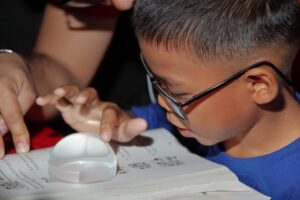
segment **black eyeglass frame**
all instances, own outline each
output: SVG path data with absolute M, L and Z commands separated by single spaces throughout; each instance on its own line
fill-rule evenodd
M 222 81 L 203 91 L 182 102 L 179 102 L 166 91 L 159 85 L 159 81 L 155 80 L 155 76 L 150 69 L 147 64 L 142 54 L 140 52 L 140 58 L 147 75 L 150 79 L 152 84 L 157 91 L 161 94 L 164 100 L 177 115 L 183 120 L 188 120 L 187 116 L 184 111 L 183 108 L 184 107 L 191 104 L 196 101 L 227 85 L 241 76 L 251 69 L 263 66 L 263 65 L 271 67 L 286 83 L 288 86 L 292 87 L 292 81 L 282 72 L 273 64 L 268 61 L 262 61 L 255 63 L 244 69 L 230 76 Z

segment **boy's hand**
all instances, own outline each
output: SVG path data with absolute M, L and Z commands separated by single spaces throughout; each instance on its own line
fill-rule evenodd
M 130 140 L 146 129 L 147 125 L 146 120 L 139 118 L 133 119 L 129 114 L 119 108 L 116 104 L 108 102 L 102 102 L 99 98 L 95 89 L 93 88 L 87 88 L 80 90 L 78 87 L 70 85 L 66 85 L 55 90 L 53 94 L 48 94 L 42 97 L 37 98 L 36 103 L 41 106 L 49 105 L 53 105 L 61 112 L 64 119 L 74 130 L 81 132 L 89 132 L 100 133 L 101 138 L 106 141 L 113 139 L 121 142 L 125 142 Z

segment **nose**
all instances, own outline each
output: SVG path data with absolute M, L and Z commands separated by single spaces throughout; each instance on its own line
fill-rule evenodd
M 177 116 L 174 112 L 169 106 L 163 99 L 159 93 L 158 97 L 158 101 L 159 105 L 163 107 L 166 111 L 166 115 L 169 122 L 171 122 L 174 126 L 182 128 L 187 126 L 184 125 L 184 124 Z
M 163 107 L 167 112 L 168 113 L 173 112 L 171 108 L 169 106 L 163 99 L 159 93 L 157 100 L 158 98 L 158 101 L 159 105 Z

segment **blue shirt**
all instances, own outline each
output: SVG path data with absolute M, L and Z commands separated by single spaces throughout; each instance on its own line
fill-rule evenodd
M 253 158 L 235 158 L 228 155 L 217 145 L 210 146 L 206 155 L 206 158 L 215 162 L 226 166 L 236 174 L 240 181 L 260 192 L 272 198 L 272 200 L 300 200 L 300 139 L 297 140 L 277 151 L 267 155 Z M 147 120 L 149 129 L 163 127 L 171 131 L 174 129 L 167 120 L 165 112 L 157 103 L 142 107 L 135 107 L 131 110 L 136 117 L 141 117 Z M 296 94 L 298 98 L 300 95 Z
M 148 105 L 139 107 L 132 107 L 131 111 L 136 117 L 143 118 L 147 121 L 148 126 L 147 129 L 161 128 L 161 127 L 165 128 L 171 132 L 174 130 L 174 126 L 168 121 L 166 117 L 166 113 L 164 109 L 162 109 L 162 107 L 157 104 L 152 104 Z
M 210 146 L 206 158 L 215 162 L 226 166 L 237 175 L 240 181 L 260 192 L 272 198 L 272 200 L 300 200 L 300 139 L 297 140 L 277 151 L 267 155 L 251 158 L 235 158 L 230 156 L 220 149 L 219 145 Z

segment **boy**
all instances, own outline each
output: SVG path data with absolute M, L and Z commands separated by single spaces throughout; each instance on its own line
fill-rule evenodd
M 236 173 L 241 181 L 275 200 L 300 199 L 300 139 L 300 108 L 294 97 L 288 75 L 299 45 L 300 33 L 300 7 L 296 0 L 249 0 L 245 1 L 235 0 L 222 1 L 216 0 L 137 0 L 133 13 L 133 22 L 141 49 L 141 59 L 146 71 L 158 93 L 158 103 L 167 110 L 167 118 L 179 131 L 183 136 L 195 138 L 199 143 L 210 146 L 206 158 L 227 166 Z M 100 104 L 94 90 L 89 88 L 81 91 L 73 86 L 66 86 L 56 90 L 53 95 L 36 99 L 39 105 L 54 104 L 63 114 L 67 122 L 76 129 L 83 132 L 87 128 L 94 128 L 89 131 L 99 131 L 104 140 L 115 139 L 125 141 L 135 136 L 147 126 L 143 119 L 132 119 L 112 103 L 105 102 Z M 158 116 L 153 112 L 134 109 L 134 114 L 145 117 L 148 123 Z M 83 127 L 75 127 L 74 119 L 85 123 Z M 71 104 L 60 103 L 65 97 Z M 75 115 L 88 117 L 83 120 Z M 89 124 L 96 124 L 96 126 L 85 126 Z

